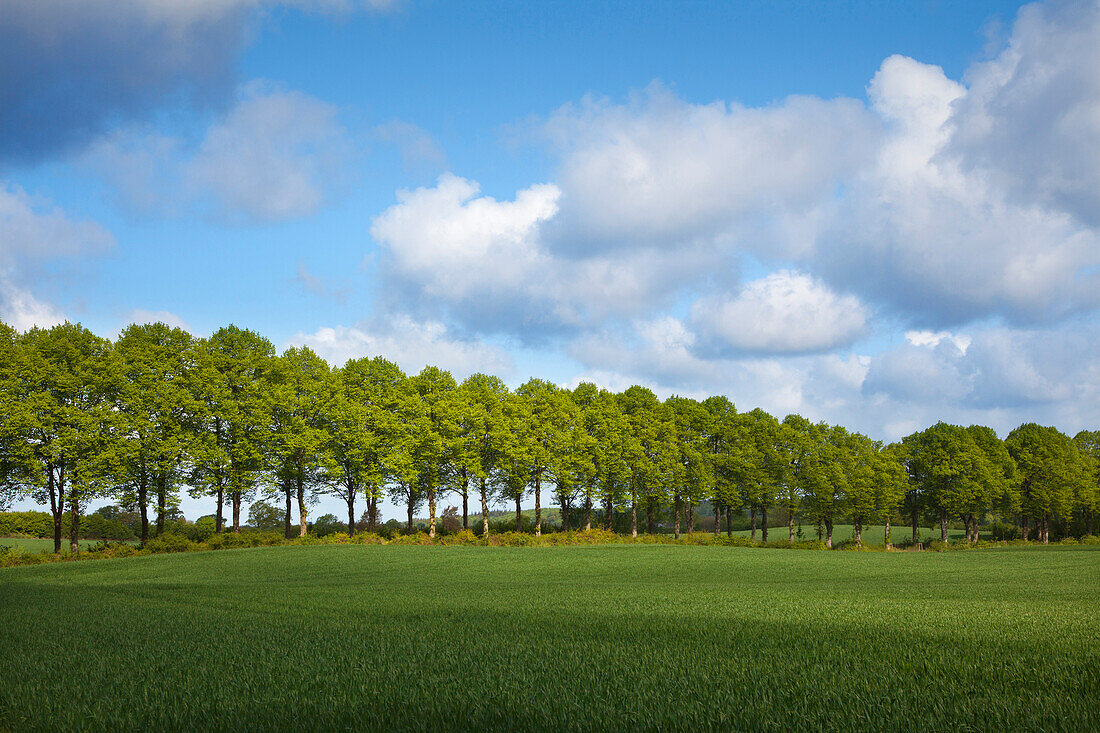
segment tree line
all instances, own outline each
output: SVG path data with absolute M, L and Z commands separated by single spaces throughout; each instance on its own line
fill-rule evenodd
M 991 511 L 1017 524 L 1023 537 L 1048 542 L 1051 521 L 1079 521 L 1090 535 L 1100 496 L 1100 431 L 1082 431 L 1072 439 L 1052 427 L 1023 423 L 1002 440 L 990 427 L 937 424 L 888 445 L 844 428 L 791 415 L 780 420 L 760 409 L 740 413 L 727 397 L 659 399 L 642 385 L 614 393 L 585 382 L 570 390 L 534 377 L 513 391 L 494 375 L 475 374 L 459 383 L 445 370 L 430 366 L 411 376 L 383 357 L 353 359 L 335 369 L 304 346 L 277 353 L 271 342 L 252 331 L 230 325 L 203 339 L 161 323 L 128 326 L 113 343 L 76 323 L 18 332 L 0 323 L 0 506 L 25 496 L 47 506 L 52 516 L 55 552 L 61 551 L 64 526 L 75 550 L 82 513 L 90 502 L 109 497 L 141 514 L 140 538 L 161 533 L 184 492 L 216 501 L 215 532 L 241 529 L 241 507 L 261 495 L 285 505 L 285 532 L 305 535 L 310 503 L 324 493 L 346 504 L 349 531 L 355 532 L 357 509 L 364 511 L 368 531 L 379 526 L 378 502 L 386 496 L 412 514 L 427 506 L 429 535 L 437 532 L 437 506 L 445 495 L 461 499 L 463 529 L 469 528 L 471 500 L 487 534 L 490 505 L 514 501 L 518 531 L 523 500 L 534 497 L 534 534 L 542 534 L 542 489 L 549 489 L 567 528 L 591 529 L 594 516 L 608 523 L 628 512 L 631 535 L 669 525 L 675 535 L 694 531 L 698 507 L 707 504 L 714 515 L 714 531 L 729 530 L 734 513 L 748 512 L 753 541 L 758 527 L 767 542 L 770 515 L 781 509 L 793 540 L 796 517 L 816 525 L 829 547 L 835 522 L 851 521 L 858 542 L 866 525 L 883 523 L 888 547 L 892 517 L 906 517 L 916 540 L 921 520 L 937 521 L 946 542 L 949 522 L 962 522 L 970 542 L 978 540 L 978 525 Z

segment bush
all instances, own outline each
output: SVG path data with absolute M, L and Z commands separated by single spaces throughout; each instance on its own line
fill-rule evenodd
M 53 536 L 53 521 L 51 515 L 45 512 L 37 511 L 26 511 L 22 512 L 0 512 L 0 536 L 19 536 L 45 538 Z
M 459 530 L 444 536 L 440 539 L 440 544 L 445 545 L 476 545 L 481 543 L 479 539 L 472 531 L 468 530 Z
M 1082 545 L 1100 545 L 1100 537 L 1093 535 L 1085 535 L 1080 538 L 1079 543 Z
M 954 549 L 950 543 L 944 542 L 941 540 L 934 540 L 926 544 L 926 549 L 937 552 L 942 552 Z
M 410 535 L 399 535 L 390 540 L 390 544 L 401 545 L 429 545 L 433 544 L 427 533 L 420 531 Z
M 1021 539 L 1021 533 L 1019 527 L 998 521 L 990 525 L 988 529 L 991 539 L 997 541 L 1008 541 Z
M 213 535 L 206 543 L 209 548 L 217 550 L 241 548 L 252 546 L 248 540 L 246 535 L 232 532 L 224 532 L 222 533 Z
M 1065 545 L 1077 545 L 1079 544 L 1078 540 L 1072 537 L 1066 537 L 1061 540 L 1058 544 Z
M 149 539 L 144 548 L 153 553 L 185 552 L 199 549 L 197 545 L 181 534 L 173 533 L 165 533 L 165 534 Z

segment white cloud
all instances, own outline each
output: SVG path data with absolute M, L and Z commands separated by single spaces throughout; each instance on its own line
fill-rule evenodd
M 102 253 L 116 245 L 113 236 L 97 223 L 85 220 L 74 220 L 51 202 L 29 195 L 22 188 L 0 180 L 0 319 L 19 330 L 37 326 L 48 327 L 64 321 L 64 313 L 56 306 L 43 300 L 32 292 L 35 284 L 42 278 L 37 269 L 43 265 L 70 262 L 81 255 Z
M 382 356 L 396 363 L 407 373 L 417 373 L 427 364 L 450 370 L 457 380 L 476 372 L 487 372 L 506 376 L 515 369 L 511 357 L 498 347 L 473 340 L 466 340 L 455 337 L 445 325 L 436 321 L 419 321 L 405 314 L 349 327 L 340 326 L 322 328 L 311 334 L 299 332 L 290 340 L 290 344 L 308 346 L 334 366 L 341 366 L 349 359 L 364 357 Z
M 209 127 L 199 144 L 190 146 L 181 138 L 167 137 L 139 127 L 118 130 L 97 140 L 80 159 L 112 183 L 123 201 L 136 209 L 178 214 L 197 209 L 218 217 L 259 221 L 278 221 L 314 214 L 343 180 L 352 144 L 345 128 L 338 122 L 336 108 L 301 92 L 284 90 L 267 82 L 253 82 L 241 88 L 237 102 L 224 117 Z
M 804 353 L 825 351 L 851 343 L 864 333 L 868 311 L 855 297 L 837 294 L 808 275 L 783 270 L 746 284 L 736 296 L 718 295 L 697 300 L 692 309 L 692 323 L 715 351 L 726 351 L 782 353 Z
M 0 277 L 0 320 L 18 331 L 25 331 L 34 327 L 47 328 L 65 321 L 65 315 L 54 306 L 39 300 L 26 290 L 15 285 L 6 277 Z
M 1100 282 L 1091 269 L 1100 263 L 1100 235 L 1066 212 L 1036 200 L 1019 200 L 954 152 L 954 139 L 963 129 L 973 136 L 968 120 L 960 116 L 970 91 L 945 77 L 940 68 L 895 55 L 886 60 L 868 87 L 873 109 L 881 115 L 888 132 L 874 163 L 851 180 L 830 224 L 824 228 L 809 263 L 816 271 L 870 299 L 885 303 L 916 323 L 945 326 L 995 314 L 1018 322 L 1054 319 L 1100 304 Z M 1094 163 L 1100 170 L 1099 150 Z
M 735 233 L 744 219 L 754 220 L 763 215 L 797 215 L 831 196 L 838 182 L 865 162 L 878 132 L 873 118 L 857 100 L 792 97 L 770 107 L 750 108 L 720 101 L 703 105 L 685 103 L 657 82 L 622 106 L 590 99 L 559 109 L 541 128 L 561 155 L 562 222 L 555 242 L 566 250 L 599 246 L 636 246 L 637 242 L 679 243 Z
M 930 331 L 926 330 L 920 331 L 905 331 L 905 340 L 915 346 L 936 346 L 945 339 L 951 341 L 961 353 L 965 354 L 972 341 L 971 337 L 964 334 L 955 334 L 948 331 Z

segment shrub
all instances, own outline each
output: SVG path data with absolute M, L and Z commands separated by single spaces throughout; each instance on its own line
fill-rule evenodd
M 241 548 L 252 546 L 245 535 L 232 532 L 224 532 L 211 537 L 206 543 L 209 548 L 214 550 Z
M 933 540 L 926 544 L 926 549 L 937 552 L 942 552 L 954 549 L 951 544 L 940 540 Z
M 51 537 L 53 533 L 53 523 L 51 515 L 45 512 L 37 511 L 26 511 L 22 512 L 0 512 L 0 536 L 21 536 L 41 538 Z
M 323 535 L 323 544 L 348 544 L 350 540 L 350 536 L 345 532 L 340 531 Z
M 440 539 L 440 544 L 445 545 L 476 545 L 481 543 L 479 539 L 472 531 L 468 530 L 459 530 L 451 534 L 445 535 Z
M 990 525 L 988 529 L 991 539 L 998 541 L 1008 541 L 1021 539 L 1021 535 L 1019 527 L 998 521 Z
M 149 539 L 144 547 L 152 553 L 185 552 L 198 549 L 198 546 L 184 536 L 176 533 L 165 533 L 165 534 Z
M 389 544 L 402 545 L 429 545 L 434 544 L 425 532 L 419 531 L 410 535 L 399 535 L 394 537 Z
M 1100 537 L 1093 535 L 1085 535 L 1080 538 L 1079 543 L 1083 545 L 1100 545 Z
M 1077 545 L 1079 544 L 1078 540 L 1072 537 L 1066 537 L 1061 540 L 1058 544 L 1065 545 Z

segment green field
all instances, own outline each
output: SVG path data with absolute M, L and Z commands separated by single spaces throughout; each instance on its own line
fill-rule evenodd
M 49 538 L 6 537 L 0 537 L 0 546 L 6 546 L 16 549 L 22 549 L 28 552 L 53 552 L 54 546 L 54 540 Z M 101 540 L 90 540 L 82 539 L 78 541 L 81 549 L 85 549 L 99 544 Z M 66 536 L 62 541 L 62 550 L 66 555 L 70 550 L 70 539 Z
M 0 659 L 0 730 L 456 729 L 679 729 L 1100 730 L 1100 551 L 1079 547 L 939 553 L 833 553 L 689 546 L 624 546 L 546 548 L 324 546 L 205 552 L 0 570 L 4 652 Z

